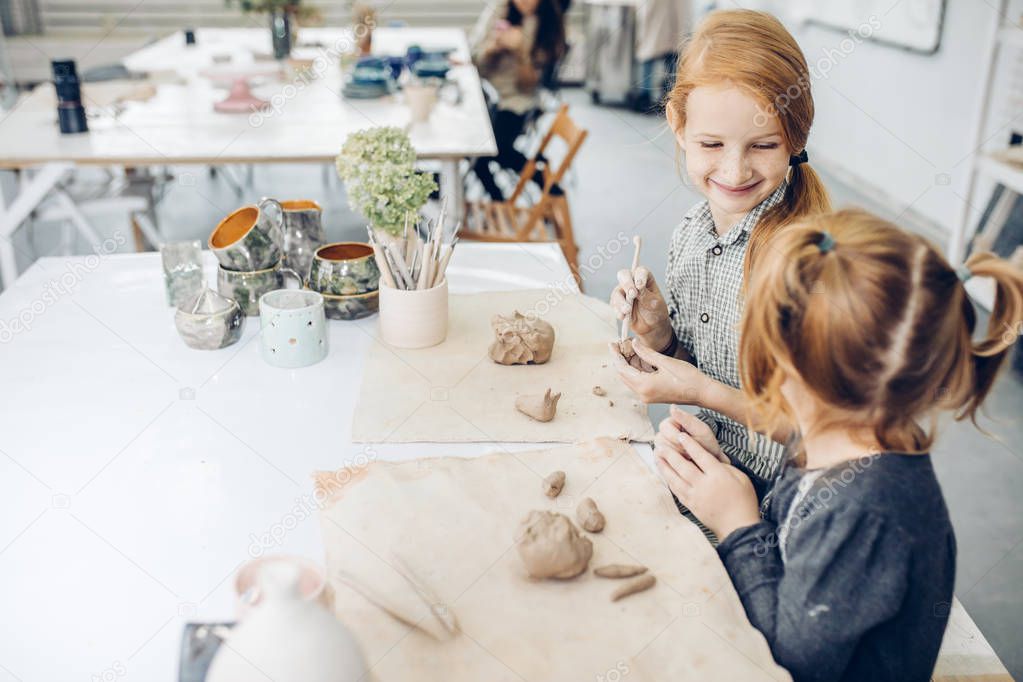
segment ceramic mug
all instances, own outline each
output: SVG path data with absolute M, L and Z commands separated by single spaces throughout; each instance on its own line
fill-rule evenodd
M 306 279 L 309 274 L 309 270 L 315 250 L 326 242 L 322 222 L 322 208 L 313 200 L 288 200 L 279 202 L 284 212 L 283 245 L 285 264 L 295 270 Z
M 311 264 L 308 282 L 309 289 L 326 295 L 337 296 L 345 296 L 369 293 L 378 289 L 380 273 L 375 260 L 372 248 L 369 244 L 358 242 L 340 242 L 325 245 L 316 250 Z
M 385 282 L 381 282 L 380 291 L 380 330 L 382 339 L 390 346 L 410 349 L 430 347 L 441 343 L 446 337 L 448 318 L 448 281 L 444 279 L 438 286 L 424 290 L 402 290 L 389 287 Z
M 267 293 L 259 298 L 262 355 L 265 361 L 270 365 L 283 368 L 298 368 L 312 365 L 324 359 L 328 352 L 329 340 L 326 323 L 323 297 L 318 293 L 306 290 L 281 289 Z
M 222 267 L 228 270 L 250 272 L 270 268 L 281 261 L 282 255 L 284 220 L 284 209 L 277 200 L 264 198 L 256 206 L 245 206 L 236 210 L 221 221 L 209 237 L 208 246 L 215 254 Z
M 300 288 L 303 280 L 297 272 L 278 263 L 274 267 L 253 271 L 237 271 L 225 269 L 222 265 L 218 269 L 218 291 L 220 295 L 233 299 L 238 303 L 245 315 L 250 316 L 259 315 L 259 301 L 261 296 L 267 292 L 283 288 L 288 277 L 293 278 Z

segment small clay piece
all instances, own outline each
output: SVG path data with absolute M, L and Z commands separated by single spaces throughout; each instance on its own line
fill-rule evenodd
M 587 497 L 582 500 L 578 506 L 576 511 L 577 521 L 584 529 L 590 532 L 598 532 L 602 531 L 605 525 L 605 518 L 596 505 L 592 498 Z
M 565 472 L 560 470 L 550 473 L 543 481 L 543 491 L 546 496 L 553 499 L 559 496 L 565 484 L 566 476 Z
M 494 315 L 491 322 L 495 337 L 489 349 L 489 356 L 496 363 L 506 365 L 529 364 L 544 364 L 550 359 L 555 339 L 555 333 L 553 327 L 542 319 L 524 316 L 516 310 L 512 316 Z
M 582 535 L 567 516 L 554 512 L 534 510 L 525 518 L 520 526 L 517 545 L 518 553 L 530 576 L 538 579 L 553 578 L 565 579 L 575 577 L 586 570 L 593 551 L 592 541 Z
M 653 575 L 645 574 L 634 579 L 623 585 L 612 593 L 611 600 L 614 602 L 626 597 L 649 589 L 655 585 L 656 579 Z
M 537 421 L 544 422 L 549 422 L 555 417 L 558 401 L 561 396 L 561 392 L 552 395 L 549 387 L 543 395 L 528 395 L 520 396 L 516 399 L 515 406 L 517 410 Z
M 633 349 L 633 340 L 631 337 L 619 342 L 619 350 L 629 365 L 645 373 L 656 371 L 657 368 L 644 361 Z
M 594 574 L 600 577 L 616 579 L 629 578 L 646 573 L 648 569 L 644 566 L 638 565 L 611 564 L 598 567 L 594 570 Z
M 614 402 L 612 400 L 608 400 L 608 403 L 609 407 L 613 407 L 614 406 Z
M 607 395 L 607 391 L 598 385 L 597 385 L 592 388 L 592 393 L 597 396 L 603 397 Z

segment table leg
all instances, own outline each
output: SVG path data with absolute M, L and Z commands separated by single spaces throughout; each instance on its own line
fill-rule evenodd
M 0 200 L 0 275 L 5 289 L 10 287 L 17 278 L 18 274 L 14 247 L 12 239 L 15 231 L 45 198 L 50 191 L 74 166 L 69 163 L 50 163 L 45 165 L 29 180 L 22 183 L 20 189 L 11 202 Z
M 459 171 L 460 158 L 441 160 L 441 196 L 447 200 L 447 208 L 448 224 L 453 225 L 463 218 L 464 200 L 464 187 Z

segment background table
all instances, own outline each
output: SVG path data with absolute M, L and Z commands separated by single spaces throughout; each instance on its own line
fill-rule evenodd
M 407 128 L 419 158 L 441 163 L 442 191 L 455 211 L 461 206 L 461 182 L 457 163 L 463 158 L 496 154 L 496 145 L 476 69 L 472 66 L 464 31 L 445 28 L 377 28 L 373 34 L 374 54 L 401 55 L 414 43 L 427 50 L 453 47 L 452 57 L 462 63 L 451 68 L 448 78 L 457 84 L 462 97 L 458 104 L 440 101 L 428 122 L 413 125 L 401 93 L 373 100 L 349 100 L 341 97 L 343 78 L 339 64 L 340 54 L 349 50 L 353 40 L 348 29 L 302 28 L 292 56 L 298 60 L 312 60 L 313 77 L 296 72 L 254 87 L 255 94 L 272 102 L 271 110 L 252 114 L 218 114 L 212 106 L 228 92 L 200 74 L 207 69 L 265 69 L 268 63 L 257 56 L 271 53 L 269 29 L 197 29 L 197 45 L 186 47 L 182 32 L 173 34 L 125 58 L 127 68 L 156 74 L 169 72 L 178 82 L 159 82 L 155 96 L 143 102 L 128 102 L 121 114 L 90 120 L 89 134 L 60 135 L 51 86 L 39 87 L 6 116 L 0 129 L 0 168 L 42 167 L 13 200 L 0 204 L 0 273 L 8 285 L 15 270 L 12 248 L 4 237 L 9 236 L 46 195 L 77 164 L 135 167 L 154 165 L 311 162 L 332 162 L 349 134 L 364 128 L 389 125 Z
M 256 554 L 283 551 L 323 559 L 310 473 L 373 459 L 404 460 L 422 456 L 465 456 L 539 448 L 538 444 L 351 444 L 350 427 L 365 355 L 377 327 L 377 317 L 354 322 L 330 322 L 330 354 L 322 363 L 298 370 L 273 369 L 262 361 L 258 341 L 258 318 L 248 318 L 240 343 L 213 353 L 187 349 L 174 329 L 172 308 L 166 307 L 158 254 L 39 259 L 12 287 L 0 294 L 0 373 L 5 389 L 0 395 L 0 563 L 0 682 L 105 679 L 169 682 L 176 679 L 179 641 L 184 622 L 231 620 L 234 612 L 233 575 L 240 564 Z M 461 244 L 448 271 L 454 293 L 547 287 L 576 292 L 574 280 L 559 248 L 552 244 L 495 245 Z M 996 674 L 1000 663 L 957 602 L 945 644 L 947 672 Z M 206 252 L 206 272 L 212 284 L 215 260 Z M 635 449 L 652 466 L 649 445 Z

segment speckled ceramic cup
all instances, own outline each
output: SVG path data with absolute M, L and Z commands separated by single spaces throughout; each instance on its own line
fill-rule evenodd
M 369 244 L 358 242 L 339 242 L 325 245 L 316 250 L 311 266 L 308 281 L 309 289 L 329 296 L 348 296 L 369 293 L 378 290 L 380 273 L 375 261 L 372 248 Z
M 270 268 L 281 261 L 284 241 L 284 210 L 280 203 L 273 199 L 262 199 L 258 205 L 242 207 L 229 215 L 220 222 L 210 236 L 208 244 L 223 268 L 234 271 L 249 272 Z
M 311 263 L 315 252 L 326 241 L 322 224 L 322 208 L 313 200 L 286 200 L 280 202 L 284 212 L 284 240 L 283 244 L 285 264 L 298 272 L 304 278 L 308 277 Z
M 261 296 L 266 293 L 284 287 L 289 276 L 301 287 L 302 277 L 292 269 L 283 267 L 278 263 L 275 267 L 260 270 L 247 272 L 228 270 L 221 265 L 218 269 L 218 291 L 220 295 L 236 300 L 246 316 L 259 316 L 259 301 Z

